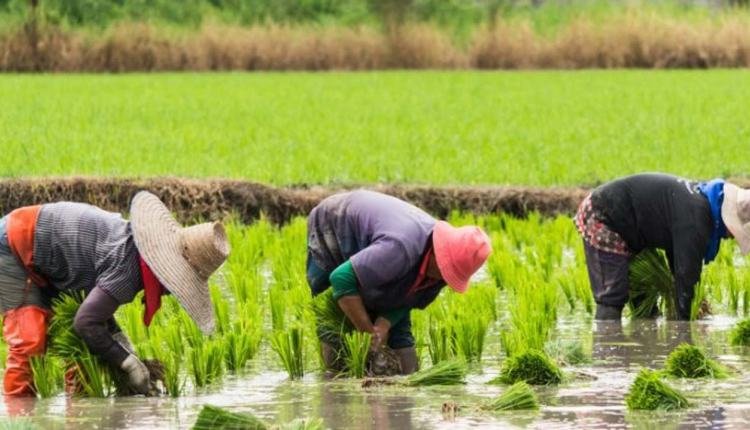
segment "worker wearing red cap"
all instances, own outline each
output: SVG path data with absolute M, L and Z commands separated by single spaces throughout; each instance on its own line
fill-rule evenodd
M 313 209 L 308 219 L 308 244 L 307 277 L 314 296 L 332 287 L 333 297 L 355 328 L 373 335 L 373 350 L 387 344 L 400 359 L 402 373 L 412 373 L 419 367 L 411 331 L 410 310 L 414 308 L 423 309 L 435 300 L 442 288 L 447 284 L 456 292 L 463 293 L 467 290 L 471 276 L 483 265 L 491 251 L 489 237 L 477 226 L 468 226 L 457 228 L 444 221 L 439 221 L 413 205 L 393 197 L 372 191 L 360 190 L 329 196 Z M 337 370 L 336 358 L 340 345 L 338 340 L 325 333 L 318 333 L 322 345 L 323 357 L 329 369 Z

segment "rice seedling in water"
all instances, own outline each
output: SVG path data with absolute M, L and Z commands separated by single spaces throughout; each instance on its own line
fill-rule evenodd
M 208 340 L 192 348 L 190 352 L 191 367 L 193 379 L 196 387 L 203 387 L 218 381 L 224 373 L 224 357 L 223 344 L 219 338 L 214 340 Z
M 304 335 L 302 327 L 295 326 L 283 331 L 276 331 L 271 337 L 271 347 L 278 355 L 284 368 L 289 375 L 290 379 L 299 379 L 303 377 L 304 373 L 304 354 L 303 339 Z
M 242 370 L 248 361 L 254 357 L 258 350 L 261 336 L 259 327 L 238 321 L 232 325 L 234 328 L 223 337 L 225 344 L 225 362 L 227 370 L 234 372 Z
M 399 382 L 401 385 L 410 386 L 450 385 L 464 384 L 466 375 L 468 370 L 465 362 L 458 360 L 449 360 L 437 364 L 427 369 L 421 370 L 409 375 Z
M 735 346 L 750 346 L 750 319 L 745 319 L 737 324 L 733 329 L 730 335 L 730 343 Z
M 722 378 L 726 376 L 726 370 L 715 361 L 706 356 L 703 350 L 693 345 L 683 343 L 670 353 L 665 362 L 665 372 L 672 376 L 683 378 L 699 378 L 703 377 L 716 378 Z
M 364 377 L 367 369 L 367 361 L 372 337 L 370 333 L 355 331 L 345 335 L 343 338 L 344 353 L 344 361 L 347 372 L 350 377 L 359 378 Z
M 539 403 L 536 394 L 530 386 L 525 381 L 519 381 L 512 385 L 499 396 L 491 401 L 482 405 L 480 409 L 491 411 L 530 410 L 534 410 L 539 409 Z
M 241 413 L 231 412 L 221 408 L 209 405 L 204 405 L 200 412 L 192 430 L 240 430 L 265 430 L 270 428 L 269 424 L 248 413 Z
M 677 313 L 675 302 L 675 294 L 673 277 L 668 267 L 662 251 L 654 249 L 646 249 L 638 254 L 630 264 L 629 271 L 630 306 L 633 318 L 650 318 L 655 316 L 659 306 L 659 299 L 661 299 L 664 313 L 668 319 L 676 319 Z
M 689 406 L 687 399 L 679 392 L 660 380 L 657 373 L 648 369 L 642 369 L 637 376 L 628 393 L 625 398 L 628 409 L 633 410 L 672 410 L 685 408 Z
M 489 383 L 513 384 L 520 381 L 524 381 L 532 385 L 551 385 L 560 383 L 563 379 L 563 375 L 557 364 L 544 353 L 536 350 L 528 350 L 518 354 L 507 358 L 503 364 L 501 372 L 499 376 Z
M 45 398 L 51 397 L 57 394 L 61 391 L 61 384 L 63 380 L 63 372 L 62 363 L 57 359 L 50 355 L 30 356 L 30 364 L 33 377 L 33 388 L 38 397 Z

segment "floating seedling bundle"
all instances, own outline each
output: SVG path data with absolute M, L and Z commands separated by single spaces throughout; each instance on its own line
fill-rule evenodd
M 689 406 L 687 399 L 678 391 L 668 385 L 660 379 L 658 373 L 647 369 L 642 369 L 639 373 L 625 398 L 628 408 L 632 410 L 672 410 L 685 408 Z
M 270 424 L 260 419 L 249 413 L 241 413 L 233 412 L 211 405 L 205 405 L 201 410 L 192 430 L 320 430 L 324 428 L 320 420 L 307 420 L 297 419 L 285 424 L 278 426 Z
M 563 374 L 555 362 L 546 353 L 531 349 L 507 358 L 503 364 L 500 376 L 489 382 L 493 383 L 514 384 L 517 382 L 522 381 L 532 385 L 552 385 L 560 383 L 563 378 Z
M 733 329 L 730 335 L 730 343 L 735 346 L 750 346 L 750 319 L 745 319 L 737 324 Z
M 436 364 L 429 368 L 418 371 L 405 377 L 393 378 L 369 378 L 364 380 L 362 386 L 366 387 L 384 385 L 397 385 L 410 387 L 442 385 L 457 385 L 464 384 L 468 368 L 465 362 L 458 360 L 449 360 Z
M 491 401 L 480 406 L 480 409 L 495 412 L 517 410 L 534 410 L 539 409 L 539 403 L 536 394 L 530 386 L 525 381 L 519 381 L 512 385 L 499 396 Z
M 665 362 L 665 372 L 671 376 L 683 378 L 699 378 L 703 377 L 714 378 L 722 378 L 726 376 L 726 371 L 720 364 L 706 356 L 705 352 L 701 348 L 685 343 L 683 343 L 670 353 Z
M 232 430 L 265 430 L 270 428 L 270 425 L 249 413 L 239 413 L 233 412 L 217 407 L 210 405 L 205 405 L 201 410 L 192 430 L 213 430 L 217 429 Z

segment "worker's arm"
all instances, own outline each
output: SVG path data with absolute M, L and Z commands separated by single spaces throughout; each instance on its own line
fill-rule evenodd
M 113 338 L 110 323 L 116 310 L 119 306 L 118 302 L 100 288 L 96 286 L 87 296 L 76 313 L 73 327 L 75 331 L 84 341 L 91 352 L 97 355 L 113 366 L 119 367 L 128 355 L 128 351 Z
M 373 333 L 373 324 L 367 312 L 357 289 L 357 279 L 352 266 L 351 262 L 347 260 L 333 271 L 329 278 L 333 292 L 333 298 L 356 329 L 364 332 Z
M 95 287 L 87 296 L 79 308 L 74 319 L 73 328 L 78 335 L 82 338 L 91 352 L 97 355 L 110 364 L 125 371 L 133 388 L 144 394 L 148 394 L 150 380 L 148 370 L 142 362 L 115 339 L 110 331 L 110 321 L 120 304 L 112 297 L 99 287 Z
M 357 329 L 361 331 L 372 333 L 376 335 L 375 346 L 387 341 L 387 335 L 390 327 L 396 324 L 408 313 L 408 309 L 397 309 L 386 313 L 377 319 L 373 324 L 365 308 L 357 288 L 358 283 L 356 275 L 350 261 L 346 261 L 334 270 L 329 278 L 333 291 L 333 297 L 337 302 L 348 318 Z
M 707 241 L 688 233 L 682 232 L 682 234 L 675 234 L 673 240 L 673 249 L 671 259 L 675 285 L 677 318 L 681 320 L 688 320 L 690 317 L 692 302 L 694 295 L 694 287 L 700 280 Z

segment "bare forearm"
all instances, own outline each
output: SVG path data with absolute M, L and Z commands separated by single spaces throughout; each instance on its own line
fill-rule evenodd
M 361 296 L 357 295 L 348 295 L 340 298 L 337 303 L 347 317 L 357 330 L 370 333 L 373 333 L 373 324 L 366 310 L 362 301 Z

